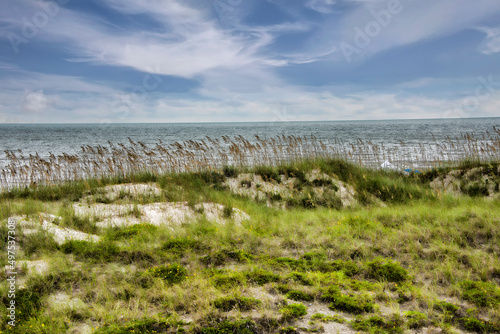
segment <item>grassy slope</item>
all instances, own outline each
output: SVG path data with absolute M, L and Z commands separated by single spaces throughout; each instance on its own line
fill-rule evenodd
M 431 190 L 428 182 L 437 172 L 414 176 L 366 170 L 336 160 L 315 160 L 274 168 L 259 168 L 254 171 L 276 183 L 280 174 L 296 175 L 317 168 L 350 184 L 357 190 L 358 207 L 334 211 L 324 200 L 309 197 L 295 201 L 288 210 L 271 208 L 262 203 L 233 195 L 223 187 L 224 175 L 217 173 L 183 174 L 157 176 L 145 174 L 118 180 L 92 180 L 60 186 L 16 191 L 2 195 L 0 210 L 2 246 L 5 250 L 6 221 L 10 214 L 36 216 L 39 211 L 62 215 L 64 224 L 88 232 L 96 232 L 105 238 L 97 245 L 81 242 L 69 242 L 59 247 L 46 235 L 40 233 L 19 238 L 21 249 L 16 260 L 49 260 L 50 270 L 44 275 L 27 277 L 24 289 L 18 291 L 18 326 L 10 330 L 2 318 L 1 331 L 23 333 L 62 333 L 87 324 L 98 333 L 160 332 L 227 333 L 293 333 L 301 326 L 319 330 L 328 322 L 345 322 L 351 329 L 375 333 L 399 333 L 425 327 L 436 327 L 445 331 L 500 332 L 500 304 L 500 200 L 491 198 L 442 195 Z M 88 193 L 97 195 L 101 185 L 122 182 L 152 182 L 159 184 L 165 190 L 160 200 L 197 202 L 212 201 L 243 210 L 253 218 L 242 224 L 216 224 L 202 219 L 170 229 L 144 225 L 119 229 L 97 230 L 91 220 L 77 220 L 67 206 Z M 48 297 L 60 292 L 79 298 L 83 302 L 77 307 L 49 307 Z M 307 323 L 313 313 L 295 304 L 328 306 L 329 314 L 317 315 Z M 301 192 L 306 193 L 311 185 L 299 178 Z M 146 203 L 154 199 L 125 199 L 119 200 Z M 230 177 L 238 172 L 227 168 L 224 173 Z M 7 289 L 3 284 L 1 294 L 6 303 Z M 6 262 L 5 251 L 0 258 L 3 266 Z M 2 302 L 1 314 L 7 314 Z

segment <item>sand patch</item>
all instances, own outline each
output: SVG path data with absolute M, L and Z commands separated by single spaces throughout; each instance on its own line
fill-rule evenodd
M 268 206 L 273 206 L 285 208 L 287 201 L 296 199 L 303 195 L 301 187 L 297 188 L 298 178 L 279 175 L 279 183 L 275 180 L 265 180 L 259 175 L 247 173 L 241 173 L 236 177 L 226 179 L 225 184 L 234 193 L 243 196 L 266 202 Z M 326 174 L 317 169 L 308 172 L 305 176 L 306 184 L 319 199 L 336 197 L 341 202 L 341 206 L 346 207 L 351 207 L 356 205 L 355 192 L 354 188 L 348 184 Z
M 113 185 L 107 186 L 103 188 L 105 198 L 111 201 L 121 198 L 126 197 L 136 198 L 143 197 L 157 197 L 162 195 L 162 190 L 157 184 L 153 183 L 133 183 L 129 184 L 123 184 Z
M 49 296 L 47 301 L 48 307 L 54 310 L 65 310 L 69 309 L 76 310 L 86 309 L 87 305 L 80 299 L 75 297 L 72 297 L 63 292 L 58 292 Z
M 143 205 L 119 204 L 98 204 L 86 205 L 81 203 L 77 203 L 73 206 L 76 214 L 82 217 L 92 217 L 97 220 L 96 226 L 103 228 L 118 226 L 128 226 L 143 223 L 149 223 L 157 226 L 164 225 L 178 225 L 204 216 L 207 220 L 219 223 L 225 223 L 231 220 L 237 223 L 250 219 L 249 215 L 239 209 L 233 208 L 230 217 L 224 217 L 224 206 L 216 203 L 201 203 L 190 207 L 187 202 L 161 202 Z
M 317 328 L 323 328 L 325 333 L 341 333 L 354 334 L 359 332 L 354 330 L 349 326 L 348 322 L 354 319 L 353 315 L 347 313 L 339 312 L 335 312 L 329 309 L 325 304 L 317 302 L 310 303 L 304 302 L 303 305 L 307 307 L 307 313 L 304 317 L 297 321 L 295 327 L 302 328 L 312 329 Z M 311 320 L 312 315 L 319 313 L 330 316 L 336 315 L 341 317 L 347 321 L 345 323 L 329 322 L 323 322 L 316 320 Z M 313 321 L 314 325 L 308 322 Z
M 22 268 L 26 268 L 28 274 L 36 274 L 41 275 L 47 272 L 50 266 L 48 262 L 46 260 L 42 260 L 32 261 L 25 260 L 21 261 L 18 261 L 17 264 Z
M 96 235 L 89 234 L 69 228 L 60 227 L 53 223 L 53 222 L 61 219 L 61 217 L 40 212 L 38 220 L 34 219 L 27 220 L 21 217 L 14 217 L 23 228 L 23 233 L 26 234 L 37 233 L 41 230 L 46 232 L 52 235 L 54 239 L 58 244 L 62 244 L 69 240 L 81 240 L 93 242 L 99 241 L 100 237 Z

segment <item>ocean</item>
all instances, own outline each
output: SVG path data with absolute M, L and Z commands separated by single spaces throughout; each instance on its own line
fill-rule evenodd
M 105 146 L 129 143 L 129 139 L 153 147 L 159 142 L 167 146 L 176 142 L 204 140 L 208 137 L 215 139 L 225 136 L 232 138 L 241 136 L 250 142 L 255 142 L 256 135 L 264 139 L 269 139 L 277 136 L 314 137 L 319 141 L 329 147 L 342 147 L 346 155 L 349 147 L 366 147 L 367 143 L 381 155 L 375 162 L 394 159 L 396 151 L 399 156 L 405 156 L 404 162 L 411 165 L 412 154 L 427 149 L 424 160 L 434 160 L 433 154 L 441 154 L 441 159 L 453 159 L 462 153 L 460 147 L 449 148 L 443 158 L 443 145 L 450 145 L 450 139 L 462 138 L 466 134 L 475 138 L 476 143 L 487 145 L 491 140 L 499 137 L 494 128 L 500 129 L 500 118 L 487 118 L 465 119 L 398 120 L 362 121 L 289 122 L 261 123 L 208 123 L 158 124 L 0 124 L 0 168 L 6 168 L 10 162 L 5 151 L 14 151 L 17 156 L 26 157 L 37 154 L 41 159 L 48 159 L 50 152 L 56 156 L 63 154 L 76 155 L 83 154 L 82 146 Z M 360 163 L 365 155 L 360 154 L 358 149 L 356 158 Z

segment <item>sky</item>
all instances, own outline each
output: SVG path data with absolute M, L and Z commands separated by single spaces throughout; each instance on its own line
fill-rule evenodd
M 0 0 L 0 123 L 82 123 L 267 122 L 484 117 L 500 117 L 500 1 L 493 0 L 71 0 Z

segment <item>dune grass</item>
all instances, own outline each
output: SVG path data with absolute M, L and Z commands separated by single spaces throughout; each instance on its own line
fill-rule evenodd
M 47 261 L 49 270 L 38 274 L 20 270 L 16 299 L 19 313 L 16 328 L 9 327 L 6 320 L 8 284 L 0 286 L 0 331 L 8 333 L 78 333 L 86 328 L 96 333 L 299 333 L 319 331 L 329 323 L 338 323 L 345 331 L 379 333 L 402 333 L 425 327 L 432 327 L 451 334 L 457 329 L 483 333 L 500 332 L 500 198 L 494 195 L 488 196 L 453 195 L 433 190 L 429 184 L 431 180 L 450 171 L 443 169 L 408 175 L 395 172 L 366 169 L 342 160 L 328 159 L 313 159 L 273 167 L 243 168 L 223 168 L 219 171 L 163 174 L 139 174 L 126 177 L 76 181 L 57 186 L 41 186 L 15 190 L 0 194 L 0 241 L 3 250 L 7 249 L 7 217 L 16 216 L 37 220 L 41 212 L 62 216 L 61 226 L 101 235 L 99 243 L 72 241 L 59 245 L 44 231 L 24 235 L 18 225 L 19 249 L 16 260 Z M 85 197 L 97 198 L 105 185 L 149 181 L 162 189 L 161 201 L 184 201 L 193 206 L 206 201 L 224 205 L 225 223 L 202 218 L 181 224 L 155 226 L 147 223 L 126 227 L 99 228 L 91 217 L 76 216 L 70 204 Z M 326 181 L 312 182 L 305 177 L 313 170 L 318 170 L 355 188 L 357 205 L 337 209 L 322 197 L 301 201 L 284 209 L 231 192 L 225 181 L 242 173 L 253 173 L 273 184 L 280 184 L 283 175 L 294 178 L 293 186 L 303 190 L 331 187 Z M 159 198 L 120 198 L 115 201 L 141 205 Z M 232 217 L 233 208 L 246 212 L 251 218 L 236 224 Z M 8 262 L 5 250 L 0 256 L 0 262 L 4 267 Z M 65 295 L 72 302 L 59 302 Z M 471 169 L 479 166 L 471 164 L 461 167 Z M 322 306 L 321 315 L 314 310 Z

